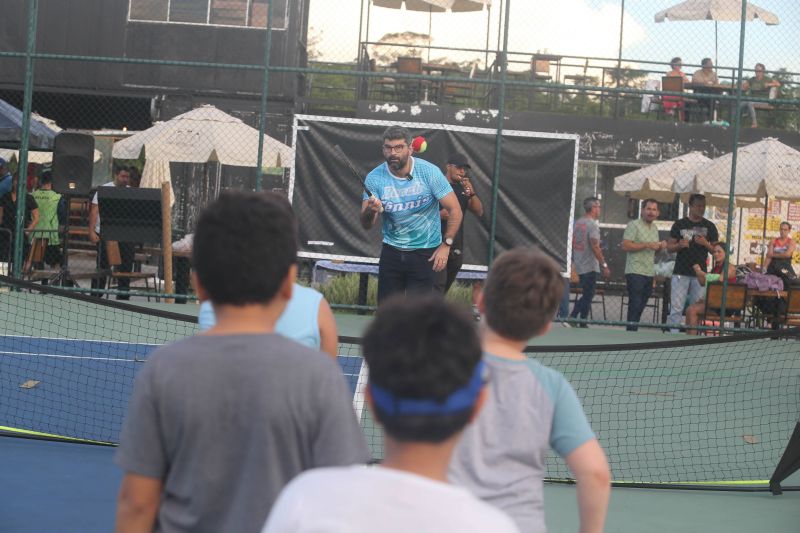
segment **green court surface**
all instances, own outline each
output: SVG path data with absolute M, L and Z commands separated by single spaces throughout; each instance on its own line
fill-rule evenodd
M 686 339 L 687 335 L 666 333 L 654 328 L 643 328 L 636 332 L 629 332 L 619 328 L 600 326 L 595 326 L 588 328 L 566 327 L 559 323 L 554 323 L 550 331 L 544 336 L 532 339 L 529 344 L 533 346 L 558 345 L 600 345 L 642 343 L 660 342 Z M 361 337 L 364 331 L 372 319 L 372 314 L 360 315 L 352 313 L 334 312 L 340 336 Z M 171 304 L 156 302 L 130 302 L 136 305 L 151 309 L 155 309 L 194 316 L 197 316 L 199 306 L 195 303 L 181 304 Z
M 605 530 L 610 533 L 645 533 L 649 532 L 700 533 L 795 533 L 800 530 L 800 492 L 786 492 L 780 496 L 774 496 L 769 493 L 741 493 L 714 491 L 689 491 L 665 489 L 613 488 Z M 548 533 L 573 533 L 579 530 L 575 487 L 548 483 L 545 487 L 545 508 Z
M 800 341 L 797 331 L 778 338 L 754 335 L 738 338 L 695 338 L 653 330 L 631 332 L 607 327 L 571 328 L 555 325 L 548 334 L 529 343 L 528 355 L 564 373 L 575 389 L 610 462 L 615 484 L 702 485 L 706 488 L 755 486 L 764 488 L 788 442 L 800 414 Z M 137 351 L 196 333 L 197 304 L 136 303 L 127 308 L 64 296 L 38 295 L 25 291 L 0 293 L 0 310 L 6 317 L 3 327 L 9 347 L 3 348 L 5 369 L 0 378 L 10 382 L 6 391 L 22 405 L 36 394 L 55 420 L 72 414 L 66 410 L 75 391 L 123 407 L 128 388 L 117 389 L 117 380 L 129 386 L 140 359 Z M 768 492 L 689 491 L 661 488 L 642 489 L 623 487 L 613 489 L 607 532 L 672 531 L 769 532 L 800 531 L 800 491 L 772 497 Z M 574 485 L 548 484 L 545 492 L 550 532 L 578 530 Z M 372 316 L 336 313 L 340 337 L 361 337 Z M 382 454 L 380 432 L 363 409 L 363 399 L 357 392 L 353 400 L 376 458 Z M 358 344 L 346 341 L 339 344 L 339 354 L 356 365 L 350 377 L 363 383 Z M 555 479 L 570 477 L 561 459 L 548 457 L 548 475 Z M 47 395 L 58 377 L 65 393 Z M 12 422 L 29 413 L 21 408 L 10 412 Z M 92 425 L 91 413 L 81 410 L 74 414 Z M 800 474 L 784 482 L 784 487 L 800 485 Z M 158 311 L 158 316 L 138 313 L 140 307 Z M 25 380 L 36 380 L 28 389 Z M 38 337 L 35 344 L 27 337 Z

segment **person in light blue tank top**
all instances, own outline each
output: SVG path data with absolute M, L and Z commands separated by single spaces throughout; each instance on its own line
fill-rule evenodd
M 412 157 L 411 136 L 407 129 L 392 125 L 384 132 L 382 149 L 385 162 L 371 171 L 366 177 L 365 187 L 369 194 L 364 193 L 360 218 L 363 229 L 370 229 L 381 215 L 383 245 L 379 263 L 378 298 L 379 304 L 392 294 L 411 292 L 429 292 L 434 289 L 435 273 L 446 268 L 449 254 L 463 217 L 458 201 L 450 184 L 437 166 L 421 159 Z M 439 205 L 448 212 L 447 228 L 442 239 Z
M 329 305 L 321 293 L 313 289 L 294 283 L 292 296 L 275 326 L 275 332 L 314 349 L 321 350 L 336 358 L 338 348 L 338 338 L 335 320 Z M 206 301 L 201 304 L 198 317 L 198 324 L 201 331 L 209 329 L 215 325 L 216 321 L 214 311 L 210 301 Z

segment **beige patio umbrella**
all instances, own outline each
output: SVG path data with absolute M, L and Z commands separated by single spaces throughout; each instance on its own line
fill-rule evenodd
M 675 195 L 680 194 L 682 202 L 686 203 L 690 194 L 692 181 L 696 172 L 713 161 L 699 152 L 695 151 L 655 164 L 643 167 L 615 178 L 613 190 L 619 194 L 641 200 L 652 198 L 660 202 L 669 203 L 675 200 Z M 707 205 L 721 207 L 728 207 L 728 195 L 708 194 L 706 198 Z M 760 207 L 763 203 L 757 199 L 747 198 L 738 198 L 736 203 L 737 207 Z
M 137 133 L 116 143 L 113 148 L 113 157 L 120 159 L 137 159 L 144 149 L 146 159 L 153 159 L 171 162 L 200 163 L 216 161 L 224 165 L 255 167 L 257 162 L 259 135 L 258 130 L 210 105 L 205 105 L 164 122 L 158 123 L 146 130 Z M 263 167 L 289 166 L 292 162 L 292 149 L 288 146 L 264 134 L 263 142 Z
M 769 197 L 787 200 L 800 200 L 800 152 L 782 143 L 774 138 L 767 138 L 761 141 L 737 149 L 737 162 L 734 193 L 736 197 L 764 198 Z M 683 191 L 677 192 L 700 192 L 727 196 L 730 190 L 731 176 L 731 169 L 733 154 L 729 153 L 716 159 L 710 164 L 697 170 L 690 181 L 684 184 Z
M 713 20 L 715 24 L 715 64 L 717 63 L 718 47 L 718 31 L 717 22 L 722 21 L 733 21 L 737 22 L 741 20 L 742 0 L 688 0 L 659 12 L 655 16 L 655 22 L 660 23 L 666 20 L 673 21 L 690 21 Z M 747 1 L 746 8 L 746 21 L 753 21 L 757 18 L 763 21 L 768 25 L 779 25 L 779 19 L 777 15 Z
M 734 194 L 738 207 L 764 207 L 764 223 L 761 240 L 766 239 L 767 211 L 769 197 L 786 200 L 800 200 L 800 152 L 772 138 L 767 138 L 761 141 L 737 149 L 737 162 L 735 178 Z M 689 182 L 683 184 L 685 192 L 700 192 L 710 195 L 729 197 L 733 154 L 729 153 L 716 159 L 708 165 L 698 170 Z
M 614 192 L 641 200 L 649 198 L 653 198 L 661 202 L 672 202 L 675 198 L 674 183 L 679 180 L 688 182 L 693 176 L 695 172 L 712 161 L 700 152 L 695 151 L 655 164 L 649 165 L 619 176 L 614 179 Z
M 429 12 L 429 20 L 428 35 L 430 40 L 432 22 L 432 13 L 436 13 L 448 11 L 457 12 L 465 12 L 480 11 L 486 6 L 489 13 L 492 4 L 492 0 L 370 0 L 373 6 L 394 9 L 400 9 L 404 6 L 406 10 L 413 11 Z M 369 14 L 367 18 L 366 36 L 367 42 L 369 39 Z M 488 48 L 489 31 L 487 26 L 486 43 Z M 430 49 L 428 49 L 428 60 L 430 60 Z
M 430 12 L 442 12 L 449 10 L 456 12 L 474 11 L 478 11 L 482 9 L 484 5 L 490 6 L 493 0 L 372 0 L 373 6 L 399 9 L 404 5 L 407 10 Z
M 168 161 L 149 158 L 145 160 L 140 183 L 140 188 L 150 188 L 161 189 L 163 183 L 171 183 L 171 175 Z M 170 206 L 173 206 L 175 202 L 175 196 L 171 185 L 170 187 Z

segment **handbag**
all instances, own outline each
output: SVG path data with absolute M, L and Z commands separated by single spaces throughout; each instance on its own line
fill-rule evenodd
M 769 291 L 774 290 L 779 291 L 784 290 L 784 281 L 779 277 L 774 275 L 755 272 L 748 272 L 744 278 L 744 282 L 749 289 L 754 289 L 760 291 Z

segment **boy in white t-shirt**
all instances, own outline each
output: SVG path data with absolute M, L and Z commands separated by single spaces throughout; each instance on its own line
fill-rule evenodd
M 447 482 L 447 470 L 451 456 L 464 427 L 474 419 L 486 396 L 480 342 L 470 317 L 435 295 L 408 299 L 391 299 L 381 306 L 363 341 L 363 352 L 370 371 L 367 400 L 374 417 L 385 429 L 385 457 L 382 466 L 330 468 L 312 470 L 298 476 L 282 492 L 264 527 L 263 533 L 286 532 L 439 532 L 444 531 L 505 533 L 519 531 L 507 515 Z

